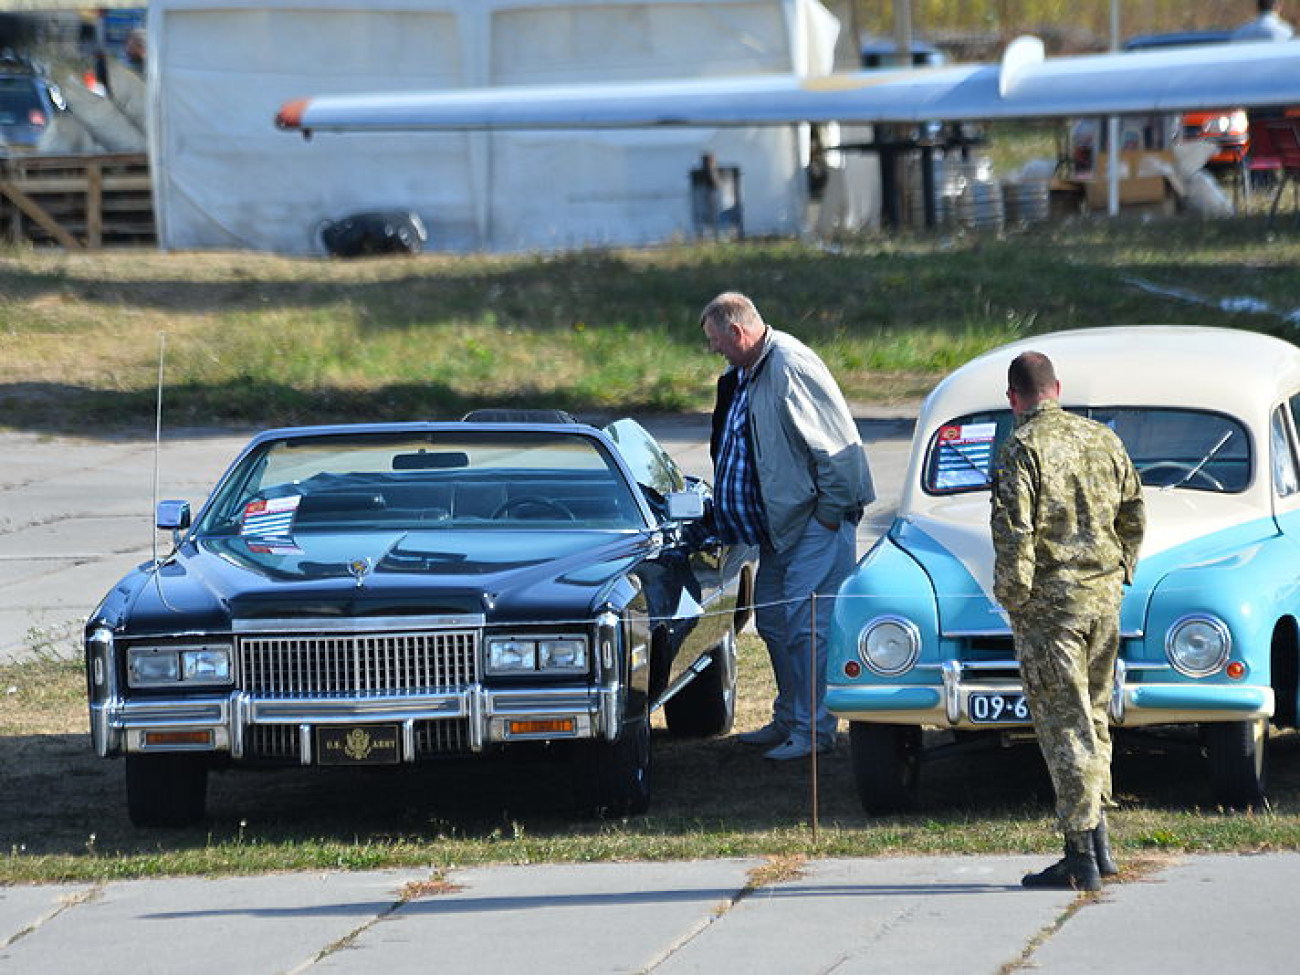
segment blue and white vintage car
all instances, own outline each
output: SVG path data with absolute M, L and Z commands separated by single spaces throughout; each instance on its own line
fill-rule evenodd
M 1122 645 L 1109 706 L 1113 729 L 1183 726 L 1199 735 L 1215 802 L 1244 807 L 1264 801 L 1265 746 L 1270 725 L 1294 727 L 1298 708 L 1300 582 L 1300 348 L 1261 334 L 1214 328 L 1149 326 L 1087 329 L 1036 336 L 994 350 L 959 368 L 936 387 L 921 408 L 897 518 L 847 580 L 836 603 L 828 666 L 828 707 L 850 723 L 853 768 L 863 807 L 870 813 L 904 810 L 915 805 L 922 754 L 932 743 L 969 744 L 973 735 L 1003 740 L 1024 734 L 1030 724 L 1006 616 L 992 596 L 993 552 L 989 529 L 990 479 L 998 449 L 1014 423 L 1005 396 L 1007 366 L 1018 352 L 1034 349 L 1051 356 L 1062 383 L 1062 406 L 1110 425 L 1122 438 L 1143 480 L 1149 524 L 1138 571 L 1121 609 Z M 923 737 L 922 728 L 952 732 Z

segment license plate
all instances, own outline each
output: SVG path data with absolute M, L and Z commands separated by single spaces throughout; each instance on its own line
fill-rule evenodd
M 321 765 L 380 765 L 397 764 L 401 761 L 400 739 L 398 725 L 346 725 L 342 726 L 321 726 L 316 729 L 316 749 L 317 763 Z
M 990 692 L 971 692 L 968 697 L 968 717 L 973 723 L 984 724 L 1001 724 L 1026 723 L 1031 720 L 1028 705 L 1024 695 L 1020 693 Z

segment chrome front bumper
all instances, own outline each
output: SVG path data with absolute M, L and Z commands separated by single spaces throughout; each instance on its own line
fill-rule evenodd
M 908 684 L 831 684 L 826 691 L 826 706 L 834 716 L 851 721 L 946 727 L 964 730 L 1030 727 L 1030 721 L 978 722 L 972 719 L 969 705 L 971 693 L 1023 693 L 1019 677 L 1007 677 L 1007 673 L 1018 674 L 1019 663 L 1012 659 L 966 664 L 951 659 L 938 665 L 920 665 L 917 670 L 939 671 L 939 682 Z M 1112 726 L 1124 727 L 1249 720 L 1273 716 L 1275 701 L 1272 687 L 1219 680 L 1161 681 L 1158 674 L 1174 672 L 1168 664 L 1134 665 L 1117 660 L 1108 710 Z M 1143 681 L 1130 683 L 1129 675 L 1140 670 Z
M 247 730 L 258 725 L 298 726 L 303 745 L 309 744 L 312 727 L 334 724 L 397 724 L 402 731 L 404 761 L 415 761 L 415 723 L 463 718 L 467 723 L 469 752 L 481 752 L 487 743 L 601 738 L 614 741 L 622 724 L 624 695 L 619 685 L 496 690 L 473 684 L 453 692 L 415 695 L 333 698 L 255 698 L 239 690 L 225 695 L 130 700 L 114 697 L 90 704 L 91 735 L 95 752 L 102 757 L 138 752 L 194 751 L 227 753 L 236 760 L 246 757 Z M 566 724 L 569 730 L 532 730 L 538 723 Z M 310 745 L 300 753 L 303 765 L 313 762 Z M 176 744 L 176 734 L 185 735 L 190 741 Z

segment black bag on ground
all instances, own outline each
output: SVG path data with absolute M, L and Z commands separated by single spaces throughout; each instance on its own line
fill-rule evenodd
M 426 228 L 417 213 L 406 211 L 375 211 L 353 214 L 336 221 L 328 221 L 322 224 L 320 234 L 322 244 L 329 254 L 336 257 L 351 257 L 399 253 L 419 254 L 428 238 Z

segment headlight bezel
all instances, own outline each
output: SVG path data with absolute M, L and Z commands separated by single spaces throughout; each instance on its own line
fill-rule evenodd
M 128 688 L 144 690 L 173 687 L 226 687 L 234 684 L 234 652 L 232 644 L 215 643 L 157 644 L 147 643 L 125 647 L 124 668 Z
M 586 634 L 563 633 L 503 633 L 484 636 L 483 660 L 484 674 L 490 676 L 569 675 L 588 674 L 590 667 L 590 639 Z
M 1212 615 L 1204 613 L 1191 613 L 1178 618 L 1170 625 L 1165 634 L 1164 649 L 1166 657 L 1177 672 L 1187 677 L 1202 678 L 1211 676 L 1222 671 L 1232 657 L 1232 637 L 1230 629 L 1224 621 Z M 1188 636 L 1193 628 L 1199 628 L 1199 632 L 1213 637 L 1214 645 L 1210 653 L 1192 648 L 1180 650 L 1180 639 Z
M 881 677 L 897 677 L 910 671 L 919 659 L 921 647 L 921 636 L 919 627 L 911 620 L 901 616 L 889 614 L 876 617 L 867 622 L 859 631 L 857 642 L 857 655 L 864 665 L 874 674 Z M 872 638 L 881 636 L 885 631 L 904 641 L 906 646 L 902 655 L 893 654 L 894 662 L 881 662 L 881 652 L 872 650 Z

